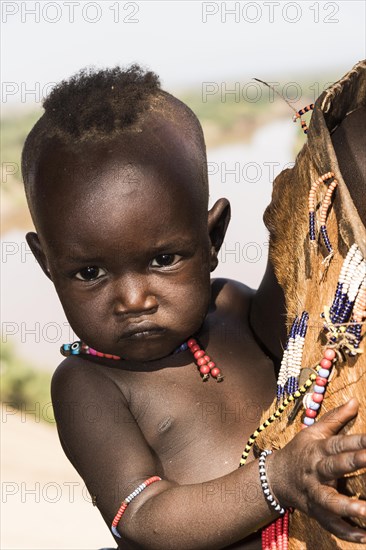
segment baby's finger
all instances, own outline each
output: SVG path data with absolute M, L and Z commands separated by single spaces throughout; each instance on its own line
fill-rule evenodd
M 316 434 L 326 438 L 336 435 L 345 425 L 357 415 L 359 406 L 357 399 L 353 398 L 343 405 L 335 408 L 323 415 L 317 423 L 310 427 L 309 431 L 314 435 Z
M 362 468 L 366 467 L 366 449 L 362 449 L 358 451 L 352 451 L 328 456 L 320 460 L 317 465 L 317 470 L 320 476 L 326 481 L 330 481 L 341 477 L 346 474 L 354 472 Z

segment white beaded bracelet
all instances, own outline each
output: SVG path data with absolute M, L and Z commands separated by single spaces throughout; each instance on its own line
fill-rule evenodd
M 274 510 L 280 514 L 280 515 L 284 515 L 286 511 L 278 502 L 274 497 L 270 490 L 268 481 L 267 479 L 265 465 L 266 461 L 266 457 L 271 454 L 272 454 L 272 450 L 263 450 L 260 455 L 259 462 L 259 471 L 261 486 L 265 497 L 268 502 L 273 506 Z

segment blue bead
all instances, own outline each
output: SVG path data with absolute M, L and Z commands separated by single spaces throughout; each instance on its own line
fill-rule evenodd
M 188 349 L 188 346 L 186 342 L 182 344 L 174 351 L 174 355 L 175 354 L 179 353 Z
M 298 318 L 297 316 L 293 323 L 291 328 L 290 331 L 289 339 L 294 337 L 296 335 L 298 322 Z
M 320 377 L 327 378 L 329 377 L 330 371 L 327 369 L 325 369 L 321 368 L 318 372 L 318 374 Z
M 312 426 L 310 425 L 314 424 L 315 420 L 312 418 L 307 417 L 305 416 L 304 420 L 304 424 L 308 426 Z
M 319 410 L 320 406 L 320 404 L 318 403 L 313 402 L 315 401 L 311 401 L 309 405 L 309 408 L 313 410 Z
M 316 383 L 314 386 L 314 392 L 318 393 L 319 394 L 323 394 L 325 391 L 325 387 L 317 385 Z

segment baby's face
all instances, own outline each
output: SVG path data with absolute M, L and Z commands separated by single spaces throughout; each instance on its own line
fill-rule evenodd
M 212 250 L 207 227 L 207 211 L 203 206 L 196 187 L 202 183 L 192 181 L 192 169 L 157 157 L 154 162 L 140 154 L 131 161 L 121 157 L 116 148 L 101 151 L 89 150 L 76 165 L 71 154 L 63 165 L 51 158 L 43 177 L 54 182 L 46 193 L 45 200 L 53 215 L 42 214 L 41 242 L 51 276 L 69 322 L 78 337 L 99 351 L 138 361 L 154 360 L 168 355 L 200 328 L 207 312 L 210 296 L 210 271 L 212 267 Z

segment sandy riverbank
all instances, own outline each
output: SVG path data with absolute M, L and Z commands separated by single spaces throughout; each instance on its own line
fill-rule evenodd
M 116 547 L 115 543 L 97 509 L 93 507 L 82 480 L 64 455 L 59 442 L 56 427 L 38 421 L 34 414 L 16 411 L 3 405 L 1 420 L 1 484 L 2 488 L 1 511 L 1 530 L 0 547 L 5 550 L 94 550 L 107 546 Z

